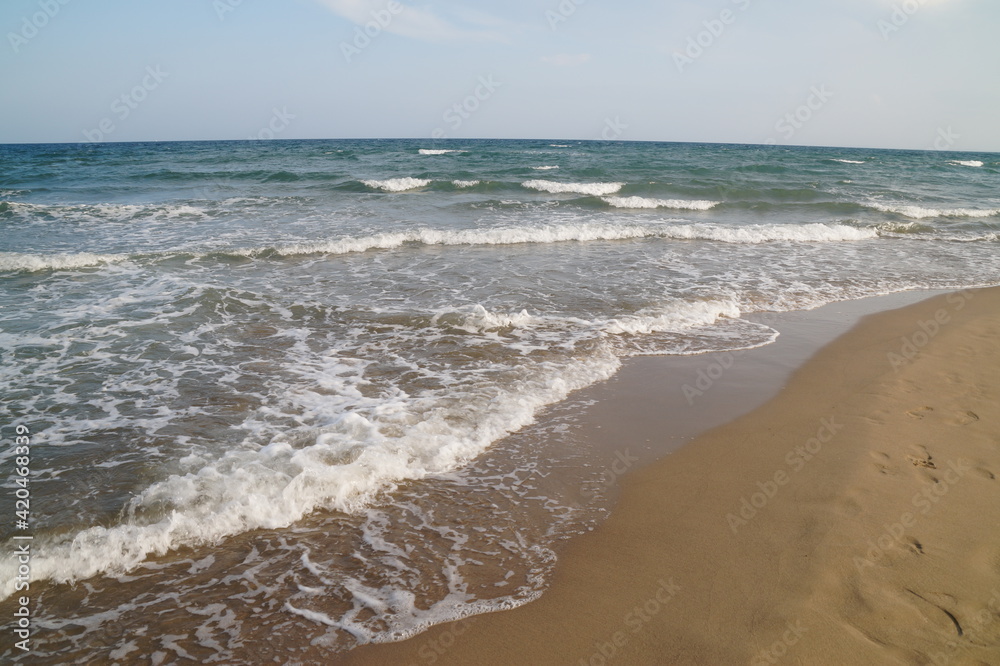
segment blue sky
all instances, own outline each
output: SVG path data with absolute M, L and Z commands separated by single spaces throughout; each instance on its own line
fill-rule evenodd
M 600 139 L 729 142 L 1000 151 L 1000 38 L 1000 3 L 992 0 L 719 0 L 697 2 L 637 0 L 484 0 L 479 2 L 359 0 L 89 0 L 6 0 L 0 5 L 2 94 L 0 142 L 48 142 L 271 138 L 472 137 Z

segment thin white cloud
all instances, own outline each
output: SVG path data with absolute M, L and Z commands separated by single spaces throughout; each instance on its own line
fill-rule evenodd
M 428 8 L 418 7 L 397 2 L 403 9 L 393 14 L 389 9 L 390 2 L 386 0 L 318 0 L 318 2 L 340 16 L 358 25 L 363 25 L 374 22 L 387 32 L 429 42 L 456 41 L 482 41 L 501 42 L 507 40 L 506 29 L 510 23 L 482 12 L 456 11 L 463 21 L 448 20 L 437 15 Z
M 540 59 L 543 63 L 559 67 L 574 66 L 585 64 L 591 60 L 591 54 L 582 53 L 580 54 L 559 54 L 551 56 L 545 56 Z

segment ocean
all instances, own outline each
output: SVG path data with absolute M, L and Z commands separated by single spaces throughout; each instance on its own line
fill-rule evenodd
M 1000 154 L 700 144 L 557 141 L 314 140 L 0 146 L 0 461 L 4 475 L 0 612 L 13 612 L 17 597 L 19 536 L 30 535 L 34 661 L 292 661 L 309 651 L 333 655 L 362 643 L 404 639 L 438 622 L 524 604 L 545 591 L 561 540 L 594 528 L 611 502 L 600 466 L 576 446 L 574 391 L 610 378 L 626 357 L 747 349 L 772 343 L 778 332 L 746 315 L 808 309 L 840 300 L 919 289 L 955 289 L 1000 284 Z M 30 527 L 14 522 L 18 483 L 15 436 L 30 432 Z M 7 633 L 0 640 L 4 659 L 20 654 Z

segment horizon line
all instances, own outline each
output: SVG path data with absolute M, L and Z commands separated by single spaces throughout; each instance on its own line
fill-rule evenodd
M 351 138 L 275 138 L 265 139 L 171 139 L 119 141 L 43 141 L 0 142 L 0 146 L 47 146 L 114 145 L 160 143 L 258 143 L 312 141 L 426 141 L 432 143 L 442 142 L 483 141 L 504 141 L 517 142 L 540 141 L 564 141 L 595 144 L 613 144 L 646 143 L 751 147 L 768 149 L 801 148 L 848 150 L 900 151 L 909 152 L 998 154 L 997 150 L 941 149 L 931 148 L 901 148 L 796 144 L 778 144 L 711 141 L 686 141 L 641 139 L 623 140 L 552 138 L 505 138 L 487 137 L 463 138 L 383 137 Z

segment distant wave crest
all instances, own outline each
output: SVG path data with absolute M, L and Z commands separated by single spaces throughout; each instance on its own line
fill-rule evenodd
M 717 206 L 721 202 L 704 200 L 689 200 L 644 198 L 639 196 L 623 197 L 603 197 L 603 201 L 616 208 L 645 209 L 666 208 L 688 210 L 708 210 Z
M 914 219 L 920 219 L 936 217 L 962 217 L 979 218 L 1000 215 L 1000 208 L 990 209 L 974 209 L 966 208 L 944 209 L 927 208 L 915 205 L 870 203 L 870 207 L 883 212 L 899 214 Z
M 766 224 L 738 227 L 706 223 L 686 224 L 622 225 L 598 223 L 580 223 L 527 227 L 501 227 L 489 229 L 446 230 L 422 229 L 404 232 L 387 233 L 364 237 L 288 245 L 266 250 L 282 256 L 309 254 L 341 254 L 378 249 L 392 249 L 407 243 L 420 243 L 428 245 L 491 245 L 619 240 L 642 238 L 658 238 L 684 240 L 706 240 L 742 244 L 751 244 L 782 241 L 813 242 L 857 241 L 878 237 L 875 229 L 822 223 L 799 225 Z M 248 249 L 229 253 L 250 256 L 262 255 L 263 249 Z
M 383 180 L 363 180 L 362 183 L 370 188 L 382 190 L 388 192 L 401 192 L 421 188 L 426 186 L 432 182 L 428 179 L 423 179 L 408 177 Z
M 603 196 L 617 193 L 625 184 L 619 182 L 605 183 L 566 183 L 544 180 L 531 180 L 523 183 L 523 187 L 555 194 L 562 193 L 572 193 L 596 196 Z

